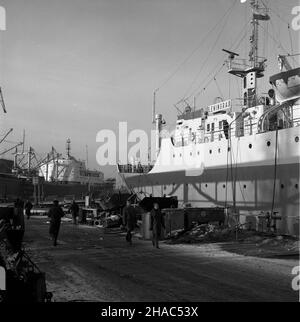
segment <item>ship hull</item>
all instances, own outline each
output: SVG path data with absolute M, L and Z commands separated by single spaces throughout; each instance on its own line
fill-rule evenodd
M 77 199 L 82 199 L 86 195 L 91 195 L 96 198 L 101 196 L 114 188 L 110 185 L 105 184 L 99 185 L 92 185 L 89 187 L 88 185 L 73 183 L 61 183 L 41 182 L 38 189 L 36 186 L 36 194 L 39 193 L 40 199 L 41 201 L 56 198 L 60 200 L 67 196 L 71 196 Z M 15 177 L 11 175 L 0 175 L 0 199 L 9 200 L 13 200 L 17 198 L 28 199 L 33 199 L 34 193 L 34 187 L 31 180 L 24 179 Z
M 165 195 L 176 196 L 182 205 L 187 203 L 194 207 L 208 207 L 212 206 L 231 207 L 235 205 L 240 214 L 244 214 L 257 228 L 259 218 L 257 215 L 263 212 L 271 212 L 272 208 L 283 218 L 277 221 L 278 232 L 299 236 L 299 128 L 290 128 L 292 129 L 278 131 L 277 145 L 278 151 L 275 159 L 276 133 L 271 132 L 255 135 L 256 139 L 249 137 L 240 138 L 232 143 L 232 150 L 236 150 L 238 144 L 240 151 L 234 162 L 224 162 L 231 155 L 226 152 L 221 157 L 222 151 L 216 156 L 211 156 L 211 161 L 207 160 L 207 153 L 201 162 L 202 168 L 198 175 L 187 175 L 187 170 L 171 171 L 159 171 L 160 165 L 155 165 L 154 170 L 146 174 L 131 174 L 119 173 L 120 178 L 125 182 L 127 188 L 139 193 L 150 194 L 154 196 L 161 196 Z M 219 146 L 227 147 L 224 142 L 215 142 L 206 148 L 216 152 Z M 266 149 L 266 143 L 270 141 L 270 149 Z M 170 150 L 175 155 L 177 147 Z M 191 153 L 181 148 L 181 153 Z M 249 145 L 250 140 L 253 145 L 250 152 Z M 161 154 L 165 153 L 161 149 Z

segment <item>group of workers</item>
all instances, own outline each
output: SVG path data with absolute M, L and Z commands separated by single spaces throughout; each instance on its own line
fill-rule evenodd
M 154 203 L 153 208 L 150 213 L 150 231 L 152 231 L 152 241 L 153 247 L 159 248 L 159 241 L 161 237 L 161 232 L 163 227 L 165 229 L 164 219 L 160 209 L 158 203 Z M 127 200 L 126 205 L 123 210 L 123 224 L 126 228 L 126 241 L 132 246 L 132 234 L 136 227 L 137 223 L 137 213 L 136 208 L 134 208 L 130 200 Z M 57 239 L 60 227 L 61 219 L 65 215 L 57 200 L 55 200 L 53 204 L 48 213 L 48 215 L 50 218 L 50 226 L 49 233 L 52 238 L 54 247 L 57 245 Z M 74 224 L 78 224 L 77 217 L 78 219 L 79 207 L 74 200 L 70 208 L 72 215 Z
M 152 231 L 152 241 L 153 247 L 159 248 L 159 241 L 161 237 L 162 228 L 165 229 L 164 218 L 158 203 L 155 202 L 150 213 L 150 231 Z M 53 246 L 57 246 L 57 241 L 61 223 L 61 219 L 64 215 L 64 212 L 60 205 L 58 200 L 54 200 L 53 203 L 48 212 L 48 216 L 50 219 L 49 233 L 53 242 Z M 17 199 L 14 204 L 14 216 L 12 219 L 12 227 L 15 229 L 19 229 L 25 231 L 24 213 L 29 220 L 31 216 L 31 211 L 33 207 L 32 203 L 28 199 L 25 204 L 21 199 Z M 123 225 L 126 229 L 126 241 L 132 246 L 132 234 L 137 225 L 137 213 L 136 208 L 132 205 L 131 200 L 127 200 L 126 205 L 123 210 Z M 78 225 L 79 206 L 73 199 L 70 209 L 73 220 L 73 224 Z
M 25 230 L 25 215 L 29 221 L 31 216 L 31 212 L 33 205 L 29 199 L 25 203 L 21 198 L 17 198 L 14 203 L 13 215 L 10 219 L 11 228 L 14 230 L 18 230 L 22 232 L 23 237 Z M 48 216 L 50 219 L 50 224 L 49 233 L 52 239 L 54 247 L 57 245 L 57 240 L 62 217 L 64 216 L 64 211 L 60 206 L 58 200 L 54 200 L 53 203 L 48 212 Z M 70 210 L 72 214 L 74 224 L 78 223 L 79 206 L 76 204 L 75 199 L 71 205 Z
M 159 241 L 161 237 L 162 228 L 166 229 L 165 228 L 164 218 L 162 213 L 159 207 L 159 204 L 155 202 L 153 205 L 153 208 L 150 213 L 150 231 L 152 231 L 152 241 L 153 247 L 159 248 Z M 123 224 L 126 228 L 127 232 L 126 237 L 126 241 L 132 246 L 132 233 L 135 229 L 137 220 L 136 217 L 136 209 L 132 205 L 130 200 L 127 201 L 126 205 L 123 210 Z

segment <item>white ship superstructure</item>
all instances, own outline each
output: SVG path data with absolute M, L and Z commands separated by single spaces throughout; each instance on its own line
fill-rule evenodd
M 138 194 L 157 196 L 177 196 L 181 205 L 188 204 L 193 207 L 201 207 L 218 206 L 232 209 L 234 213 L 245 214 L 245 221 L 252 221 L 255 227 L 259 225 L 258 213 L 269 212 L 273 218 L 276 214 L 281 218 L 277 224 L 280 232 L 299 235 L 299 166 L 300 150 L 299 146 L 300 128 L 300 68 L 292 68 L 288 62 L 288 56 L 279 55 L 278 59 L 281 67 L 280 73 L 269 77 L 270 88 L 267 94 L 259 94 L 258 89 L 258 80 L 264 77 L 266 59 L 258 56 L 258 22 L 262 23 L 270 18 L 265 8 L 260 8 L 256 0 L 250 1 L 252 12 L 252 27 L 250 59 L 247 65 L 238 61 L 236 53 L 226 50 L 229 54 L 228 62 L 229 73 L 241 79 L 243 86 L 243 96 L 238 100 L 229 99 L 195 110 L 187 106 L 183 114 L 178 116 L 174 136 L 159 138 L 159 152 L 153 169 L 147 173 L 127 173 L 119 165 L 119 178 L 126 188 Z M 160 114 L 155 119 L 160 123 L 162 118 Z M 157 124 L 155 128 L 160 129 L 162 124 Z
M 100 184 L 104 182 L 104 177 L 102 172 L 98 171 L 87 170 L 84 161 L 77 160 L 72 157 L 68 158 L 59 158 L 41 166 L 39 174 L 44 177 L 45 181 L 49 181 L 51 182 L 55 181 L 64 182 L 70 182 L 84 184 L 92 184 L 90 185 Z
M 39 175 L 43 177 L 47 182 L 57 182 L 86 184 L 93 185 L 102 184 L 104 181 L 104 175 L 101 171 L 91 170 L 87 169 L 84 161 L 78 160 L 74 157 L 70 155 L 70 139 L 67 142 L 67 156 L 68 157 L 64 158 L 53 149 L 51 153 L 47 155 L 46 159 L 39 167 Z

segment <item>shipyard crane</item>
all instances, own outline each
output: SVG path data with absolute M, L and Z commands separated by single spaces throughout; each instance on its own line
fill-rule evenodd
M 62 155 L 58 153 L 54 147 L 53 146 L 50 152 L 51 153 L 47 153 L 46 157 L 39 161 L 37 165 L 37 166 L 41 171 L 48 182 L 48 166 L 51 162 L 55 162 L 56 164 L 56 171 L 53 170 L 51 177 L 54 180 L 58 180 L 58 179 L 60 175 L 68 166 L 67 164 L 62 164 L 58 162 L 58 161 L 61 156 Z M 42 168 L 45 164 L 46 166 L 46 175 L 45 177 L 44 172 Z M 70 158 L 70 154 L 68 152 L 68 158 Z M 70 149 L 67 151 L 70 152 Z
M 13 128 L 12 128 L 2 137 L 4 138 L 0 139 L 0 144 L 4 141 L 13 130 Z
M 11 148 L 7 149 L 7 150 L 0 152 L 0 156 L 6 154 L 8 152 L 9 152 L 14 149 L 23 144 L 21 143 L 23 142 L 21 142 L 17 144 Z

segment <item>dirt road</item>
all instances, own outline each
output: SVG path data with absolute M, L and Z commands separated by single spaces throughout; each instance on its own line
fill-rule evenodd
M 74 227 L 70 222 L 62 222 L 58 247 L 53 247 L 49 239 L 48 232 L 49 226 L 46 218 L 33 217 L 26 222 L 25 245 L 28 252 L 34 261 L 46 274 L 48 290 L 53 292 L 55 301 L 299 301 L 299 294 L 292 290 L 291 283 L 294 276 L 291 272 L 293 267 L 300 264 L 297 258 L 263 258 L 243 256 L 234 251 L 235 245 L 224 247 L 220 244 L 190 245 L 169 245 L 162 243 L 160 249 L 153 249 L 151 242 L 135 238 L 132 246 L 126 244 L 124 236 L 118 229 L 105 233 L 103 240 L 99 228 L 79 225 Z

